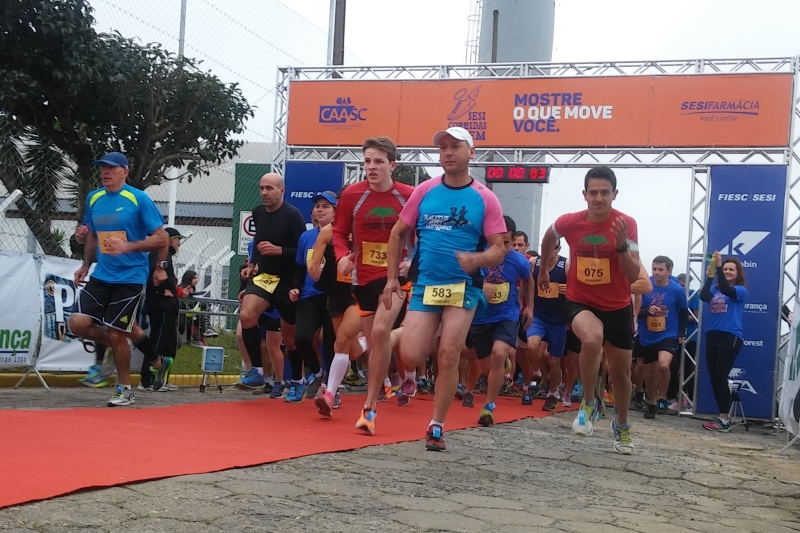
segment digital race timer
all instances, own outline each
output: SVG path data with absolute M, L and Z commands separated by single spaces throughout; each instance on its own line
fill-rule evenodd
M 534 166 L 526 165 L 492 165 L 486 167 L 486 183 L 548 183 L 549 179 L 550 167 L 546 165 L 538 165 Z

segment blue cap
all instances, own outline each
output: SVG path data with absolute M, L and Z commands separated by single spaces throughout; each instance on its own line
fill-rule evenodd
M 325 200 L 335 207 L 337 206 L 337 197 L 335 192 L 329 191 L 324 191 L 319 193 L 312 198 L 312 200 L 315 204 L 320 198 Z
M 128 160 L 125 155 L 119 152 L 110 152 L 105 154 L 102 158 L 93 162 L 93 166 L 100 166 L 104 164 L 121 167 L 128 169 Z

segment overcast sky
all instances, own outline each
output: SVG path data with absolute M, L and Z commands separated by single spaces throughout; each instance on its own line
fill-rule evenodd
M 563 61 L 790 56 L 800 54 L 800 0 L 563 0 L 556 2 L 553 61 Z M 251 140 L 270 140 L 276 65 L 320 65 L 325 62 L 330 0 L 188 0 L 187 33 L 187 54 L 203 58 L 206 65 L 226 81 L 239 81 L 248 99 L 259 107 L 256 120 L 249 124 Z M 346 38 L 346 64 L 456 64 L 464 62 L 470 9 L 475 0 L 348 0 L 347 5 Z M 656 255 L 667 254 L 676 261 L 675 273 L 685 270 L 689 208 L 690 171 L 621 170 L 617 207 L 638 219 L 643 259 L 647 263 Z M 145 42 L 158 41 L 176 51 L 180 0 L 93 0 L 100 29 L 118 29 L 127 36 L 138 36 Z M 584 209 L 581 194 L 583 170 L 554 170 L 550 184 L 545 189 L 543 228 L 564 212 Z

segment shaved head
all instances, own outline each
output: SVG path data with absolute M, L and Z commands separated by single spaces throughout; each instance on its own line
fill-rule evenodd
M 285 182 L 283 177 L 276 173 L 265 173 L 261 178 L 261 184 L 265 184 L 268 183 L 277 188 L 285 188 Z
M 259 186 L 261 198 L 267 210 L 271 212 L 280 208 L 283 203 L 283 197 L 285 190 L 285 183 L 283 177 L 275 173 L 267 173 L 261 177 Z

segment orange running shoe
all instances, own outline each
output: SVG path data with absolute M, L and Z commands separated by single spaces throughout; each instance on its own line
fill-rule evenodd
M 375 420 L 377 416 L 376 412 L 372 406 L 365 406 L 362 411 L 360 417 L 355 426 L 356 428 L 367 432 L 371 435 L 375 435 Z

